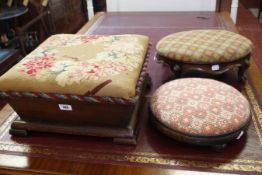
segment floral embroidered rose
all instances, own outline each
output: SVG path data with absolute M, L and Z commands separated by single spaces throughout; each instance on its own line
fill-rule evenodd
M 64 35 L 54 35 L 54 36 L 46 40 L 41 46 L 41 48 L 52 48 L 58 46 L 62 46 L 66 47 L 78 45 L 97 39 L 103 36 L 97 35 L 85 35 L 87 36 L 81 35 L 76 35 L 73 37 L 67 37 Z
M 116 63 L 107 61 L 106 64 L 104 61 L 93 63 L 89 63 L 88 61 L 83 63 L 76 62 L 72 62 L 72 64 L 66 64 L 70 62 L 65 62 L 57 63 L 60 65 L 57 65 L 56 69 L 52 69 L 53 72 L 59 73 L 56 78 L 56 80 L 60 86 L 70 85 L 73 83 L 80 83 L 85 80 L 98 80 L 100 76 L 101 77 L 104 77 L 108 75 L 115 75 L 119 74 L 119 72 L 125 71 L 127 70 L 126 66 L 120 63 Z
M 139 92 L 137 87 L 141 85 L 144 78 L 144 74 L 146 66 L 143 66 L 149 44 L 149 37 L 141 35 L 112 35 L 107 36 L 89 35 L 65 34 L 58 34 L 52 36 L 42 43 L 41 45 L 28 55 L 5 74 L 7 78 L 1 78 L 0 81 L 9 82 L 1 89 L 4 91 L 11 89 L 14 91 L 30 92 L 56 93 L 78 95 L 90 95 L 94 94 L 101 97 L 114 97 L 123 98 L 131 102 L 130 98 L 134 98 Z M 18 82 L 19 86 L 16 86 L 14 79 Z M 95 87 L 103 89 L 97 91 Z M 91 90 L 95 89 L 96 94 Z M 111 83 L 107 84 L 108 80 Z M 103 85 L 106 81 L 106 86 Z
M 46 56 L 43 57 L 39 59 L 31 60 L 24 60 L 20 67 L 18 67 L 22 69 L 18 70 L 21 72 L 24 72 L 31 76 L 36 76 L 39 71 L 47 69 L 52 67 L 53 66 L 53 62 L 52 58 L 50 58 Z M 21 68 L 22 66 L 23 68 Z
M 68 37 L 61 35 L 55 35 L 49 39 L 31 54 L 23 60 L 26 62 L 20 66 L 20 72 L 24 72 L 30 76 L 34 76 L 41 81 L 45 81 L 50 75 L 56 76 L 55 79 L 60 86 L 70 85 L 74 83 L 80 83 L 86 80 L 98 80 L 100 77 L 113 76 L 117 75 L 123 72 L 133 71 L 139 68 L 142 62 L 141 55 L 144 51 L 144 46 L 139 43 L 137 38 L 131 35 L 107 36 L 90 35 L 92 36 L 77 35 Z M 79 61 L 79 59 L 72 59 L 72 56 L 63 55 L 63 59 L 57 60 L 60 48 L 73 46 L 82 44 L 88 42 L 95 46 L 102 45 L 103 47 L 102 51 L 97 52 L 93 58 L 88 59 L 85 61 Z M 54 60 L 50 60 L 51 57 Z
M 81 43 L 85 42 L 84 43 L 100 38 L 98 37 L 102 37 L 102 35 L 84 35 L 86 36 L 82 35 L 80 36 L 79 37 L 82 42 Z

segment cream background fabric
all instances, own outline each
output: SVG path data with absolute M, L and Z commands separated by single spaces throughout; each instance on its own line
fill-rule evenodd
M 147 36 L 137 35 L 119 35 L 107 36 L 61 34 L 52 36 L 31 53 L 28 55 L 6 73 L 0 77 L 0 91 L 7 91 L 39 92 L 84 95 L 107 96 L 127 98 L 135 96 L 136 83 L 138 78 L 145 58 L 149 40 Z M 94 89 L 98 90 L 94 95 Z

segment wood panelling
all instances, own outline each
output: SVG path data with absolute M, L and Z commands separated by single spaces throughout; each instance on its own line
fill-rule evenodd
M 241 3 L 247 8 L 259 8 L 259 5 L 261 0 L 240 0 Z
M 52 0 L 50 1 L 49 2 L 49 8 L 51 12 L 51 16 L 55 26 L 55 33 L 74 33 L 80 29 L 87 20 L 86 15 L 86 5 L 85 0 Z
M 231 6 L 232 0 L 217 0 L 216 11 L 220 12 L 225 11 L 230 12 L 231 10 Z

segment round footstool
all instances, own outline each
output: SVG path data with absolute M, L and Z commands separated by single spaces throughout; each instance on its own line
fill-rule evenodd
M 152 112 L 151 118 L 154 124 L 160 131 L 176 140 L 198 145 L 208 145 L 210 146 L 223 145 L 228 142 L 241 136 L 248 126 L 251 120 L 251 114 L 249 104 L 245 97 L 236 89 L 224 83 L 212 79 L 196 78 L 184 78 L 180 79 L 174 80 L 164 84 L 156 90 L 151 99 L 150 104 L 150 108 Z
M 245 73 L 249 65 L 249 60 L 252 49 L 252 44 L 250 40 L 238 34 L 229 31 L 221 30 L 194 30 L 190 31 L 187 31 L 171 34 L 161 39 L 157 44 L 157 54 L 155 58 L 157 62 L 164 62 L 168 64 L 176 77 L 180 77 L 182 73 L 189 71 L 199 71 L 210 74 L 215 75 L 221 74 L 235 67 L 238 68 L 238 78 L 240 81 L 245 79 Z

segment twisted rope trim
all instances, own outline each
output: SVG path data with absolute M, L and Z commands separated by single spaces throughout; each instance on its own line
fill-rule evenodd
M 50 100 L 62 99 L 63 100 L 75 100 L 88 102 L 93 103 L 98 103 L 119 104 L 125 104 L 123 105 L 133 104 L 137 103 L 142 92 L 143 84 L 147 75 L 147 70 L 150 52 L 151 43 L 149 43 L 149 47 L 147 51 L 145 60 L 139 76 L 138 79 L 136 87 L 136 94 L 134 97 L 127 99 L 116 97 L 104 96 L 106 97 L 98 96 L 90 96 L 78 95 L 66 94 L 52 93 L 34 92 L 30 92 L 10 91 L 0 91 L 0 97 L 2 98 L 23 97 L 38 98 L 42 98 Z

